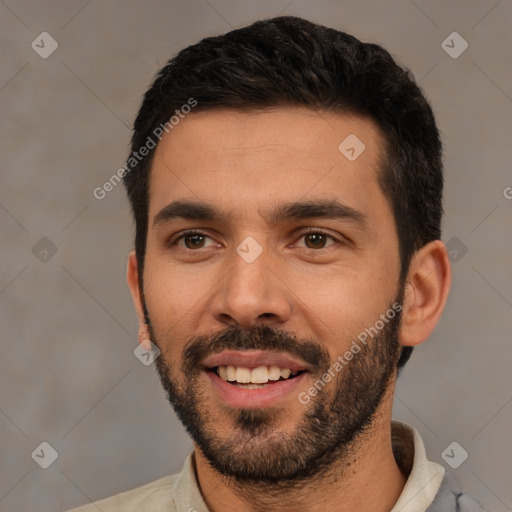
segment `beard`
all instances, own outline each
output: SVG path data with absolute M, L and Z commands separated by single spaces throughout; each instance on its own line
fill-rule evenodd
M 148 326 L 152 341 L 159 347 L 161 354 L 156 360 L 156 368 L 169 401 L 194 442 L 214 469 L 237 484 L 268 487 L 279 489 L 296 486 L 328 473 L 335 463 L 343 468 L 348 467 L 355 458 L 354 443 L 371 427 L 375 414 L 396 374 L 400 350 L 398 335 L 401 313 L 400 309 L 375 336 L 362 345 L 358 344 L 361 350 L 337 373 L 335 378 L 305 404 L 303 413 L 291 432 L 279 428 L 285 413 L 278 408 L 248 409 L 219 408 L 223 426 L 219 425 L 205 392 L 204 368 L 200 363 L 206 356 L 226 350 L 267 350 L 286 353 L 300 358 L 311 366 L 312 384 L 323 377 L 333 365 L 328 352 L 315 341 L 299 338 L 291 333 L 265 326 L 244 330 L 232 327 L 217 333 L 193 337 L 184 348 L 181 367 L 166 358 L 165 345 L 169 346 L 170 340 L 158 339 L 150 322 Z M 402 304 L 404 288 L 402 286 L 395 303 Z M 230 420 L 230 425 L 226 427 L 225 419 Z

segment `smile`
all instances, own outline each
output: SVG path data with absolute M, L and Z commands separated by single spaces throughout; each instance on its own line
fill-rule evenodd
M 220 378 L 236 386 L 246 389 L 258 389 L 264 387 L 267 383 L 291 379 L 303 372 L 298 370 L 293 371 L 289 368 L 281 368 L 275 365 L 267 366 L 261 366 L 253 369 L 245 367 L 229 365 L 223 365 L 212 368 Z
M 301 383 L 308 374 L 308 365 L 284 353 L 250 350 L 236 351 L 226 351 L 210 356 L 203 361 L 204 370 L 211 384 L 214 394 L 224 404 L 234 408 L 251 409 L 276 406 L 290 396 L 298 394 Z

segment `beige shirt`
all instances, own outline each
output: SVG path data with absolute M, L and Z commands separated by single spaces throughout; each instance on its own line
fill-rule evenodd
M 175 475 L 168 476 L 129 491 L 74 509 L 69 512 L 118 512 L 209 512 L 202 497 L 195 474 L 192 453 L 186 459 L 181 472 Z M 425 512 L 436 496 L 444 475 L 444 468 L 438 464 L 427 460 L 424 445 L 420 436 L 414 427 L 392 420 L 392 442 L 394 454 L 398 464 L 404 472 L 409 474 L 406 484 L 397 502 L 390 512 Z

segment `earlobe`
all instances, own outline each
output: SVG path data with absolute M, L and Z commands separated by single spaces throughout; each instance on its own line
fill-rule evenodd
M 147 324 L 140 324 L 139 322 L 139 328 L 138 341 L 139 343 L 146 352 L 150 352 L 152 349 L 152 342 L 151 342 L 149 330 Z
M 151 346 L 150 335 L 148 326 L 145 322 L 145 318 L 143 310 L 142 297 L 141 291 L 139 286 L 138 265 L 135 251 L 132 250 L 129 255 L 127 267 L 127 282 L 131 292 L 132 297 L 139 321 L 139 326 L 138 341 L 146 351 L 151 351 Z
M 400 332 L 400 343 L 405 346 L 413 346 L 418 345 L 427 339 L 433 331 L 440 318 L 446 302 L 451 283 L 451 268 L 446 247 L 442 241 L 437 240 L 427 244 L 417 251 L 411 261 L 407 278 L 407 284 L 404 291 L 404 299 Z

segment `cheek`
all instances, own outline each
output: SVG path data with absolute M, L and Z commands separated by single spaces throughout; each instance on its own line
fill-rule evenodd
M 297 315 L 302 318 L 318 339 L 325 340 L 325 347 L 333 358 L 344 352 L 361 332 L 375 324 L 381 314 L 385 314 L 393 299 L 396 285 L 394 272 L 386 272 L 377 267 L 370 271 L 365 265 L 365 268 L 338 268 L 322 273 L 317 272 L 309 274 L 303 271 L 292 288 L 296 296 Z
M 187 287 L 187 281 L 180 276 L 180 272 L 176 268 L 172 271 L 161 264 L 154 264 L 149 261 L 145 268 L 144 279 L 144 290 L 145 298 L 151 322 L 155 333 L 170 335 L 175 327 L 179 327 L 179 320 L 183 315 L 189 301 L 189 293 L 192 288 L 189 282 Z
M 145 264 L 144 279 L 144 283 L 145 293 L 149 309 L 151 301 L 154 310 L 163 309 L 176 306 L 180 304 L 186 305 L 193 297 L 199 293 L 198 273 L 194 270 L 193 265 L 180 265 L 172 262 L 163 254 L 157 253 L 153 258 L 149 253 Z
M 151 322 L 155 335 L 161 342 L 165 341 L 170 351 L 182 350 L 184 345 L 189 339 L 197 334 L 199 322 L 198 315 L 206 307 L 209 296 L 208 292 L 213 289 L 216 281 L 212 272 L 202 271 L 192 265 L 174 265 L 162 260 L 157 262 L 149 260 L 144 272 L 144 292 Z

